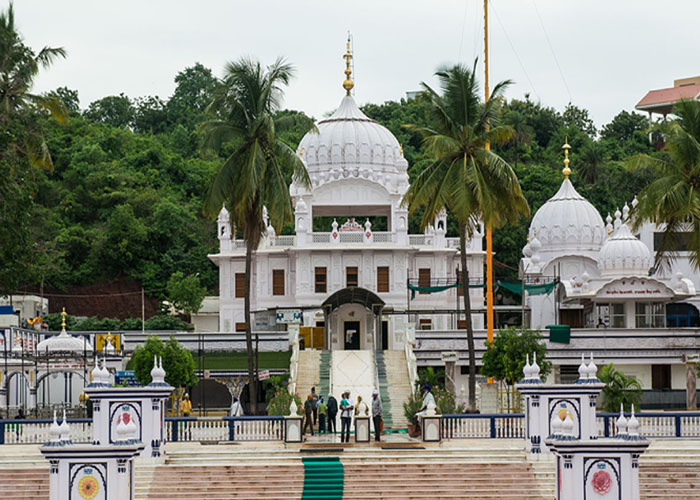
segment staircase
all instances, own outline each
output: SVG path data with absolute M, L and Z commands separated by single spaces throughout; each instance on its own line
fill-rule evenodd
M 49 500 L 49 464 L 40 453 L 38 445 L 1 445 L 0 450 L 0 498 L 4 500 L 34 500 L 38 499 Z
M 383 406 L 383 417 L 385 429 L 405 429 L 408 424 L 403 411 L 403 404 L 410 397 L 411 391 L 404 351 L 398 350 L 375 351 L 376 366 L 379 383 L 379 390 Z
M 319 378 L 319 382 L 317 386 L 317 394 L 324 397 L 324 401 L 328 402 L 328 397 L 330 393 L 330 382 L 331 360 L 331 352 L 328 350 L 323 350 L 320 355 Z
M 321 351 L 311 349 L 299 350 L 298 370 L 296 384 L 296 390 L 303 403 L 311 392 L 311 387 L 319 387 L 320 375 Z
M 332 351 L 331 356 L 331 368 L 333 371 L 333 386 L 331 389 L 334 396 L 340 401 L 341 394 L 348 389 L 351 393 L 351 398 L 353 406 L 356 402 L 357 396 L 361 395 L 364 402 L 371 408 L 371 404 L 372 392 L 375 387 L 375 362 L 374 351 L 366 350 L 349 350 L 347 351 Z
M 640 486 L 640 495 L 642 500 L 666 500 L 670 499 L 681 500 L 700 500 L 700 441 L 691 439 L 653 441 L 647 452 L 642 455 L 639 460 Z

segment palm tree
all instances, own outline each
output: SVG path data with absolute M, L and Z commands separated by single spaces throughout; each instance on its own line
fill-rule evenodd
M 258 247 L 264 230 L 263 207 L 267 207 L 272 225 L 280 230 L 284 223 L 293 220 L 293 209 L 288 187 L 288 172 L 301 182 L 309 186 L 309 177 L 304 165 L 293 149 L 280 140 L 279 133 L 282 129 L 308 119 L 303 115 L 286 116 L 276 119 L 275 114 L 279 109 L 283 94 L 282 87 L 287 85 L 293 74 L 293 67 L 280 59 L 265 69 L 259 61 L 244 58 L 226 65 L 224 77 L 207 110 L 213 118 L 199 126 L 203 147 L 219 151 L 224 144 L 234 149 L 220 167 L 208 190 L 204 204 L 204 214 L 215 218 L 224 203 L 230 212 L 232 225 L 241 232 L 246 242 L 244 305 L 246 341 L 251 408 L 255 411 L 257 404 L 257 380 L 254 362 L 250 310 L 252 263 L 253 254 Z
M 67 52 L 62 48 L 45 47 L 35 54 L 33 50 L 25 45 L 21 36 L 16 30 L 13 5 L 11 2 L 6 12 L 0 13 L 0 128 L 7 130 L 11 127 L 21 129 L 20 140 L 14 141 L 0 152 L 0 159 L 9 154 L 17 154 L 28 159 L 32 166 L 52 169 L 52 161 L 46 144 L 33 116 L 33 111 L 38 108 L 47 110 L 60 122 L 66 122 L 68 113 L 60 100 L 54 96 L 44 96 L 31 93 L 31 88 L 40 68 L 48 68 L 59 57 L 65 57 Z
M 665 225 L 656 254 L 656 267 L 663 266 L 674 257 L 674 252 L 683 243 L 687 245 L 691 264 L 696 269 L 700 269 L 700 102 L 692 100 L 678 102 L 674 107 L 674 114 L 678 115 L 678 120 L 661 124 L 659 130 L 665 141 L 665 155 L 652 157 L 647 155 L 636 156 L 629 162 L 633 168 L 651 167 L 659 171 L 660 177 L 645 187 L 638 196 L 639 203 L 635 209 L 639 216 L 634 218 L 636 230 L 646 220 L 654 221 L 658 225 Z M 679 239 L 685 234 L 689 236 L 684 242 Z
M 488 144 L 503 145 L 513 134 L 511 127 L 497 126 L 497 102 L 509 82 L 502 82 L 495 86 L 490 100 L 484 104 L 480 100 L 479 86 L 475 75 L 476 61 L 472 69 L 458 65 L 435 72 L 441 87 L 441 95 L 424 82 L 421 97 L 427 104 L 432 127 L 406 126 L 422 134 L 424 151 L 432 161 L 410 186 L 404 198 L 412 214 L 423 207 L 422 227 L 429 225 L 444 207 L 457 218 L 460 242 L 461 272 L 460 282 L 464 288 L 463 294 L 469 355 L 469 410 L 475 411 L 476 364 L 469 289 L 469 272 L 467 264 L 467 240 L 477 229 L 480 221 L 495 228 L 529 213 L 529 208 L 514 171 L 508 163 L 489 149 Z
M 605 162 L 605 157 L 603 148 L 597 141 L 592 141 L 585 144 L 581 150 L 580 155 L 577 162 L 578 168 L 581 178 L 585 183 L 590 185 L 596 182 Z

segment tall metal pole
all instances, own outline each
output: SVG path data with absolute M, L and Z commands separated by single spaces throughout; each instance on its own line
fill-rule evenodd
M 494 308 L 493 285 L 493 267 L 492 244 L 492 231 L 490 226 L 486 223 L 486 275 L 487 323 L 487 340 L 493 343 L 494 333 Z M 489 74 L 488 27 L 488 0 L 484 0 L 484 34 L 485 88 L 485 101 L 489 101 Z M 490 144 L 487 140 L 485 149 L 490 150 Z M 489 377 L 489 383 L 493 383 L 493 378 Z M 488 122 L 487 124 L 487 132 L 488 130 Z

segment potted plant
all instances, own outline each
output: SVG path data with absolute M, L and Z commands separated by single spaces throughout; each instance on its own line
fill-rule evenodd
M 408 421 L 408 433 L 410 437 L 416 437 L 420 436 L 420 429 L 416 415 L 420 410 L 422 406 L 422 398 L 418 392 L 414 392 L 407 401 L 403 403 L 404 415 Z

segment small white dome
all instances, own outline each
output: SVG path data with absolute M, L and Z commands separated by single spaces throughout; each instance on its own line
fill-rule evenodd
M 38 344 L 37 349 L 38 353 L 53 352 L 75 352 L 92 351 L 92 345 L 88 340 L 71 336 L 63 329 L 59 335 L 50 337 L 43 340 Z
M 603 221 L 599 213 L 590 202 L 580 195 L 569 180 L 565 179 L 556 194 L 540 207 L 533 217 L 530 227 L 530 235 L 536 234 L 542 245 L 542 251 L 575 252 L 585 250 L 599 250 L 604 241 L 606 233 Z
M 623 222 L 607 240 L 599 252 L 598 265 L 602 276 L 647 276 L 652 263 L 651 252 L 646 245 L 632 234 L 627 224 Z

